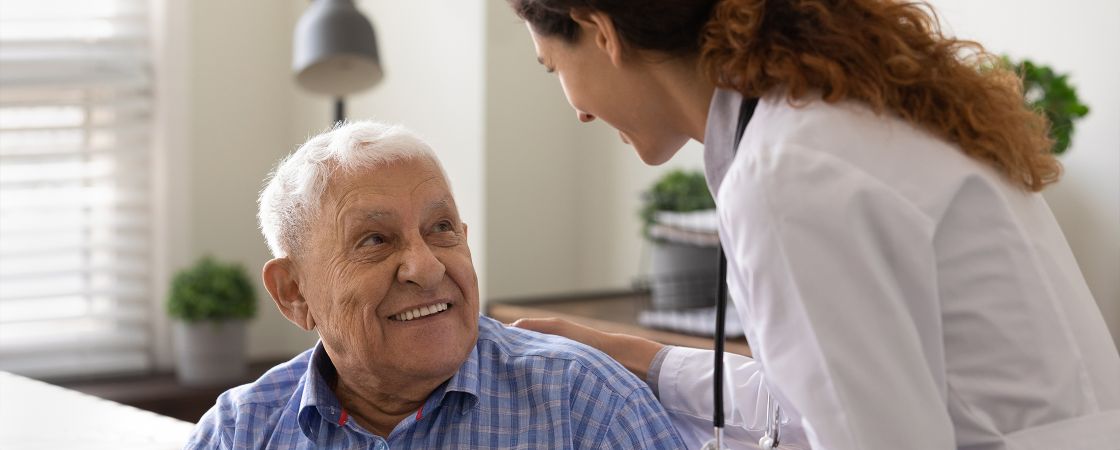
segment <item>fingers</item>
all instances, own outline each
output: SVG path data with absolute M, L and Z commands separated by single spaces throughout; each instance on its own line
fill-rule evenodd
M 607 334 L 603 332 L 565 319 L 549 318 L 523 318 L 514 322 L 512 326 L 542 333 L 556 335 L 568 338 L 596 348 L 600 348 L 602 342 Z
M 644 338 L 622 334 L 609 333 L 563 319 L 551 318 L 524 318 L 513 322 L 511 326 L 543 333 L 562 336 L 582 343 L 598 349 L 618 361 L 638 376 L 643 378 L 647 375 L 652 359 L 664 345 Z
M 565 324 L 572 324 L 565 320 L 553 318 L 522 318 L 513 322 L 510 326 L 539 332 L 549 334 L 564 334 L 560 332 L 565 328 Z

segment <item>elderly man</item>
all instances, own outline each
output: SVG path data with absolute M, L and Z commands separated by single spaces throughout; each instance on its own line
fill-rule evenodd
M 467 242 L 467 226 L 460 219 L 444 170 L 428 146 L 402 128 L 357 121 L 312 138 L 279 165 L 259 199 L 260 227 L 275 258 L 264 264 L 263 282 L 283 315 L 302 329 L 316 331 L 321 339 L 315 347 L 270 370 L 257 381 L 225 392 L 199 422 L 189 448 L 469 448 L 596 449 L 683 448 L 683 443 L 648 387 L 610 358 L 579 343 L 512 328 L 480 315 L 477 280 Z

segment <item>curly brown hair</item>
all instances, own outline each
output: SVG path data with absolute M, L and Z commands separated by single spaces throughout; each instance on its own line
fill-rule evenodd
M 1037 192 L 1060 177 L 1061 165 L 1050 152 L 1052 144 L 1045 115 L 1028 107 L 1021 91 L 1021 80 L 997 58 L 977 43 L 943 36 L 933 9 L 926 3 L 889 0 L 720 0 L 702 32 L 701 64 L 710 78 L 721 87 L 732 88 L 747 96 L 760 96 L 775 89 L 782 89 L 793 102 L 816 89 L 828 103 L 851 98 L 867 103 L 878 113 L 888 111 L 955 143 L 969 156 L 987 163 L 1027 189 Z
M 509 0 L 515 11 L 537 31 L 571 42 L 577 38 L 578 28 L 569 16 L 572 9 L 591 9 L 608 13 L 626 44 L 638 49 L 659 51 L 676 56 L 699 53 L 704 72 L 718 86 L 736 90 L 746 96 L 758 97 L 779 89 L 796 105 L 812 92 L 820 94 L 827 103 L 851 99 L 864 102 L 878 113 L 891 113 L 958 145 L 967 155 L 991 165 L 1013 182 L 1035 192 L 1060 179 L 1061 164 L 1050 152 L 1049 123 L 1041 112 L 1030 109 L 1023 96 L 1021 80 L 998 59 L 977 43 L 944 36 L 932 7 L 922 1 L 898 0 L 628 0 Z

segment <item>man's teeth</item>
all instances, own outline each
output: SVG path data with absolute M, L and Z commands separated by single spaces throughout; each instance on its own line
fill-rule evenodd
M 420 307 L 394 316 L 392 318 L 399 321 L 407 321 L 426 316 L 447 310 L 450 306 L 447 302 L 433 305 Z

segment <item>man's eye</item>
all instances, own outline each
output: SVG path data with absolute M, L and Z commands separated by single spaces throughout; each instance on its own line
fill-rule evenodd
M 450 232 L 454 231 L 454 227 L 450 221 L 440 221 L 434 225 L 432 231 L 438 233 Z
M 374 246 L 383 244 L 386 242 L 384 237 L 378 234 L 374 234 L 367 237 L 362 241 L 361 246 Z

